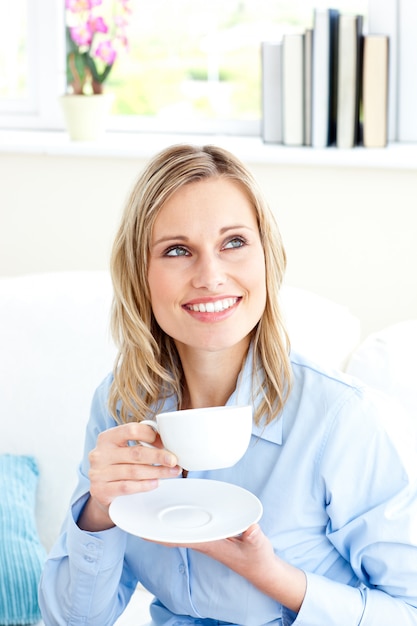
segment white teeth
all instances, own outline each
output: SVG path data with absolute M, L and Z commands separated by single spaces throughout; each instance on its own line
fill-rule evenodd
M 219 312 L 227 309 L 233 306 L 237 302 L 238 298 L 225 298 L 227 299 L 220 300 L 213 302 L 202 303 L 191 305 L 190 304 L 189 308 L 194 311 L 203 313 L 208 312 L 208 313 Z

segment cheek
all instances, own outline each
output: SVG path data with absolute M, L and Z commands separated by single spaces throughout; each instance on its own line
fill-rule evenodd
M 260 298 L 265 302 L 266 296 L 266 275 L 265 262 L 263 254 L 257 258 L 250 263 L 244 270 L 244 275 L 246 276 L 246 280 L 249 282 L 253 292 L 258 293 Z
M 265 273 L 261 274 L 258 274 L 257 280 L 256 297 L 256 305 L 258 309 L 259 317 L 260 318 L 264 311 L 266 304 L 267 296 L 266 292 Z
M 255 299 L 257 303 L 259 318 L 260 318 L 264 311 L 266 304 L 267 297 L 266 288 L 266 273 L 264 260 L 263 260 L 257 264 L 254 264 L 252 278 L 254 282 L 254 287 Z
M 152 310 L 156 320 L 161 328 L 165 330 L 166 327 L 169 322 L 178 294 L 178 284 L 163 272 L 159 272 L 150 268 L 148 274 L 148 281 L 150 293 L 150 299 Z
M 150 267 L 148 274 L 148 282 L 150 294 L 151 304 L 153 310 L 158 309 L 160 305 L 167 296 L 167 291 L 163 277 L 161 273 L 154 271 Z

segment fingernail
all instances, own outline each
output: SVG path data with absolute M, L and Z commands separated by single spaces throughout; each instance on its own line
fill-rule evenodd
M 180 474 L 182 472 L 182 468 L 181 468 L 177 466 L 169 469 L 171 474 L 176 476 Z
M 247 539 L 249 540 L 253 540 L 257 535 L 260 530 L 259 526 L 255 525 L 257 526 L 255 526 L 249 530 L 250 529 L 247 529 L 246 534 Z
M 170 466 L 176 466 L 177 462 L 176 458 L 175 456 L 171 454 L 167 454 L 164 459 L 164 461 L 165 465 Z

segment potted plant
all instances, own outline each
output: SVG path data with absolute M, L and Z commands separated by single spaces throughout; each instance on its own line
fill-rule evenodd
M 131 11 L 128 0 L 65 0 L 66 16 L 67 81 L 68 91 L 61 99 L 68 130 L 72 139 L 94 139 L 104 131 L 103 122 L 110 109 L 113 98 L 112 94 L 104 92 L 104 86 L 119 54 L 128 48 L 127 30 L 128 20 Z

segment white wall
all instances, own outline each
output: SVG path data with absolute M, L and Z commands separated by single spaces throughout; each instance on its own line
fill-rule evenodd
M 262 185 L 279 221 L 289 257 L 287 279 L 288 284 L 307 288 L 347 305 L 361 319 L 364 336 L 391 323 L 417 317 L 417 170 L 405 170 L 299 165 L 247 163 Z M 14 275 L 32 272 L 108 268 L 110 248 L 126 197 L 145 160 L 132 158 L 15 154 L 0 154 L 0 275 Z

